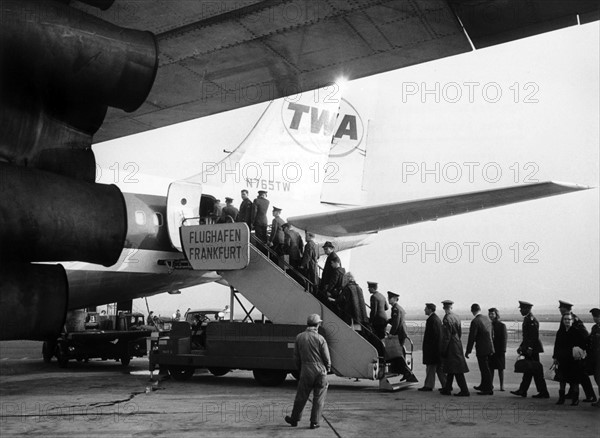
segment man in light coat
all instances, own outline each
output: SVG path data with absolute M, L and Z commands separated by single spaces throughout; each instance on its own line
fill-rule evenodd
M 466 397 L 470 395 L 464 374 L 469 371 L 464 355 L 461 337 L 462 333 L 460 320 L 452 311 L 453 301 L 449 300 L 442 301 L 445 314 L 442 323 L 443 323 L 441 352 L 443 369 L 446 374 L 446 386 L 440 391 L 442 395 L 451 395 L 453 381 L 455 377 L 460 389 L 456 396 Z

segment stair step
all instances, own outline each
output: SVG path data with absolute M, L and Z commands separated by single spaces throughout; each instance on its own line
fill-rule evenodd
M 398 374 L 388 373 L 383 378 L 379 380 L 379 389 L 382 391 L 395 391 L 408 388 L 417 383 L 418 382 L 412 382 L 402 381 L 403 376 Z

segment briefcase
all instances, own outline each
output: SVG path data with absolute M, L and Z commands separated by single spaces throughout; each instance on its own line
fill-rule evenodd
M 390 337 L 383 338 L 383 342 L 385 347 L 385 360 L 389 360 L 405 356 L 397 336 L 392 336 Z
M 530 359 L 520 359 L 515 362 L 514 371 L 516 373 L 533 373 L 531 374 L 539 373 L 543 373 L 543 367 L 541 363 Z

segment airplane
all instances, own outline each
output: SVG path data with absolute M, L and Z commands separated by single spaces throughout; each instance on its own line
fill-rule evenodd
M 323 188 L 330 183 L 346 192 L 351 189 L 360 191 L 365 163 L 364 146 L 359 140 L 357 113 L 338 111 L 342 99 L 323 89 L 270 102 L 243 141 L 220 161 L 202 162 L 198 153 L 198 166 L 202 172 L 179 181 L 166 180 L 156 194 L 124 193 L 128 216 L 128 229 L 125 247 L 117 263 L 109 267 L 81 262 L 64 262 L 70 286 L 69 307 L 74 308 L 105 304 L 106 300 L 127 300 L 212 282 L 223 282 L 216 271 L 197 271 L 173 269 L 173 265 L 185 260 L 178 227 L 198 223 L 197 218 L 209 218 L 213 211 L 215 201 L 231 196 L 239 203 L 241 190 L 248 190 L 253 198 L 259 190 L 267 190 L 270 207 L 282 208 L 289 224 L 303 235 L 306 230 L 316 234 L 315 241 L 319 248 L 327 241 L 332 241 L 339 252 L 370 243 L 378 232 L 394 228 L 533 199 L 579 191 L 589 188 L 572 184 L 547 182 L 409 201 L 363 206 L 322 202 Z M 355 171 L 347 180 L 337 179 L 337 169 L 351 167 Z M 104 174 L 107 183 L 114 176 L 110 171 Z M 314 96 L 323 96 L 320 103 Z
M 123 194 L 116 187 L 93 184 L 96 168 L 90 144 L 297 93 L 318 89 L 341 73 L 352 79 L 445 57 L 555 29 L 597 20 L 597 2 L 502 2 L 438 1 L 423 3 L 399 1 L 360 1 L 335 7 L 318 2 L 268 0 L 210 10 L 203 2 L 150 3 L 142 10 L 137 3 L 88 0 L 87 4 L 30 1 L 2 3 L 3 16 L 10 17 L 2 32 L 2 118 L 3 124 L 0 179 L 9 196 L 3 196 L 2 260 L 1 337 L 42 339 L 62 324 L 65 309 L 105 303 L 219 279 L 215 272 L 187 273 L 156 267 L 156 260 L 168 260 L 180 254 L 173 248 L 173 216 L 167 211 L 169 197 Z M 310 229 L 348 249 L 363 242 L 365 236 L 395 226 L 581 189 L 570 185 L 545 183 L 482 194 L 468 194 L 385 206 L 392 214 L 381 223 L 361 223 L 375 211 L 371 206 L 292 217 L 287 220 L 298 229 Z M 181 200 L 181 189 L 202 200 L 196 177 L 173 186 L 173 200 Z M 286 107 L 293 114 L 287 128 L 303 120 L 304 109 Z M 38 264 L 58 260 L 82 260 L 64 267 Z M 324 111 L 320 105 L 305 105 L 318 118 Z M 49 43 L 66 49 L 60 55 L 45 49 Z M 64 40 L 62 30 L 66 28 L 81 39 Z M 112 51 L 122 57 L 111 63 L 102 55 Z M 119 26 L 153 30 L 157 36 L 131 29 L 122 30 Z M 31 10 L 44 17 L 43 21 L 28 20 Z M 96 265 L 73 274 L 83 263 Z M 145 257 L 147 251 L 155 251 L 152 260 Z M 108 10 L 96 12 L 94 4 Z M 102 44 L 113 44 L 109 51 Z

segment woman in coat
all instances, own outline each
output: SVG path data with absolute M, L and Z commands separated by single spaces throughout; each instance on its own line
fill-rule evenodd
M 558 371 L 560 380 L 559 387 L 559 399 L 556 404 L 564 404 L 566 384 L 569 383 L 572 400 L 571 406 L 575 406 L 579 404 L 579 387 L 581 376 L 584 372 L 583 362 L 583 358 L 579 351 L 585 351 L 588 336 L 588 332 L 582 324 L 577 326 L 573 325 L 573 319 L 572 314 L 568 313 L 562 316 L 563 330 L 559 329 L 556 336 L 553 355 L 554 363 L 558 365 Z
M 492 337 L 494 349 L 494 353 L 490 357 L 489 364 L 492 375 L 492 382 L 494 377 L 494 370 L 498 370 L 498 374 L 500 386 L 500 391 L 504 391 L 504 380 L 505 356 L 507 345 L 507 332 L 506 325 L 500 321 L 500 316 L 498 311 L 495 307 L 488 310 L 488 315 L 492 323 Z

